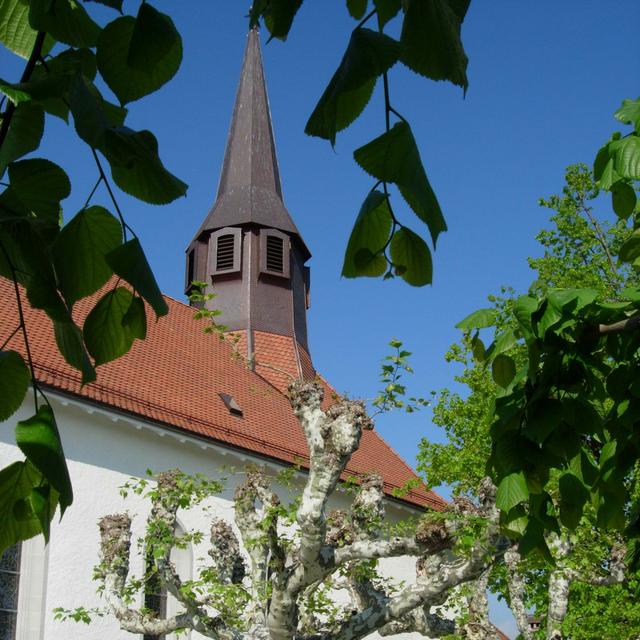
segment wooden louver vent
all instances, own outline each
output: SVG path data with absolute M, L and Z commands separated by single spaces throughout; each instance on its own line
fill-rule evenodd
M 266 239 L 266 269 L 271 272 L 282 273 L 284 272 L 284 243 L 282 238 L 270 234 Z
M 235 243 L 235 237 L 231 234 L 226 234 L 218 237 L 217 241 L 216 264 L 216 271 L 222 271 L 233 270 L 235 265 L 234 257 Z

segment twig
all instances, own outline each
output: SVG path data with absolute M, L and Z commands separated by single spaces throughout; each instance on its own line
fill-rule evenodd
M 123 230 L 124 241 L 127 242 L 127 229 L 132 233 L 134 237 L 137 237 L 134 231 L 129 226 L 124 219 L 123 215 L 117 202 L 96 151 L 92 146 L 91 150 L 101 177 L 104 182 L 112 202 L 120 220 Z
M 46 32 L 38 32 L 35 40 L 34 45 L 20 80 L 21 83 L 27 82 L 30 78 L 37 62 L 41 56 L 41 50 L 46 36 Z M 16 109 L 16 105 L 10 101 L 7 106 L 2 118 L 2 122 L 0 125 L 0 149 L 6 138 L 10 124 Z
M 28 336 L 22 304 L 20 292 L 17 280 L 17 274 L 9 255 L 1 241 L 0 244 L 0 249 L 4 255 L 5 259 L 11 270 L 19 317 L 20 322 L 19 327 L 22 331 L 29 369 L 31 376 L 34 395 L 34 400 L 35 410 L 38 411 L 38 388 Z
M 18 325 L 14 330 L 7 338 L 3 343 L 1 347 L 0 346 L 0 351 L 3 351 L 7 345 L 15 335 L 21 328 L 20 324 L 18 324 Z

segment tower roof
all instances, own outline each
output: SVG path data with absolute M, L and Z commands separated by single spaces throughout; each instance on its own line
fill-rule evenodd
M 311 255 L 284 204 L 269 105 L 263 68 L 258 30 L 252 29 L 248 35 L 239 83 L 215 203 L 197 233 L 196 238 L 204 232 L 225 227 L 252 223 L 261 226 L 279 229 L 296 237 L 308 255 Z

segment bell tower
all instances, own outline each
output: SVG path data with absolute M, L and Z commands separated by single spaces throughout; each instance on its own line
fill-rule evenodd
M 309 378 L 315 375 L 309 354 L 307 335 L 306 312 L 309 305 L 310 271 L 305 264 L 311 255 L 284 204 L 262 61 L 258 30 L 249 31 L 215 203 L 187 249 L 185 288 L 188 293 L 192 280 L 207 282 L 206 292 L 217 294 L 214 299 L 206 303 L 208 307 L 220 310 L 219 323 L 240 336 L 240 347 L 255 370 L 279 388 L 287 385 L 291 378 Z

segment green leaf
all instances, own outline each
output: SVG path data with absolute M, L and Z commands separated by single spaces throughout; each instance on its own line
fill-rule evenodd
M 113 272 L 105 259 L 106 255 L 121 244 L 122 234 L 120 222 L 105 208 L 98 206 L 92 206 L 79 212 L 60 232 L 52 248 L 53 257 L 60 288 L 67 302 L 71 306 L 78 300 L 93 293 L 106 283 Z
M 122 320 L 123 326 L 128 329 L 133 337 L 139 339 L 144 340 L 146 337 L 147 328 L 146 321 L 146 312 L 143 299 L 139 297 L 134 297 Z
M 98 41 L 97 54 L 98 69 L 103 78 L 122 104 L 134 101 L 157 90 L 174 76 L 180 65 L 182 58 L 182 42 L 170 19 L 162 14 L 162 18 L 155 18 L 157 13 L 154 9 L 148 8 L 138 14 L 138 18 L 124 16 L 113 21 L 104 28 Z M 150 43 L 149 30 L 153 22 L 161 20 L 163 25 L 159 43 L 157 47 Z M 163 54 L 154 60 L 153 68 L 142 69 L 141 62 L 146 56 Z M 167 38 L 168 30 L 174 33 L 170 47 Z M 138 30 L 137 41 L 132 54 L 134 33 Z M 137 66 L 132 66 L 128 60 L 134 59 Z M 141 19 L 144 23 L 141 27 L 139 23 Z M 154 18 L 150 17 L 153 11 Z
M 512 358 L 504 354 L 500 354 L 492 361 L 492 376 L 494 381 L 501 387 L 506 389 L 514 378 L 516 373 L 516 369 L 515 364 Z
M 60 352 L 68 363 L 82 373 L 82 383 L 84 384 L 95 381 L 96 377 L 95 370 L 90 360 L 85 347 L 81 331 L 73 322 L 54 320 L 54 334 L 56 339 L 56 343 Z
M 640 230 L 635 230 L 627 239 L 620 248 L 618 254 L 619 259 L 623 262 L 633 262 L 640 254 Z
M 29 58 L 33 49 L 38 32 L 29 25 L 29 4 L 24 0 L 0 0 L 0 42 L 14 53 L 25 59 Z M 43 54 L 47 53 L 53 44 L 53 40 L 47 36 L 43 50 Z
M 306 125 L 305 132 L 309 135 L 317 136 L 335 143 L 336 133 L 346 128 L 359 116 L 369 101 L 378 76 L 394 65 L 400 53 L 400 46 L 396 41 L 387 36 L 365 28 L 361 28 L 353 31 L 348 47 L 339 66 L 317 104 Z
M 71 318 L 69 310 L 58 292 L 53 272 L 50 269 L 48 273 L 41 273 L 36 271 L 29 281 L 27 291 L 27 295 L 29 302 L 33 308 L 45 310 L 50 319 L 62 322 L 71 322 Z
M 635 100 L 628 99 L 624 99 L 620 108 L 615 112 L 614 117 L 625 124 L 633 124 L 636 131 L 640 133 L 640 98 Z
M 479 329 L 494 326 L 497 320 L 497 315 L 495 309 L 491 308 L 484 308 L 473 312 L 455 325 L 455 328 L 465 331 L 470 331 L 474 329 Z
M 64 170 L 53 162 L 43 159 L 29 159 L 12 163 L 9 167 L 8 173 L 12 189 L 23 204 L 32 212 L 50 219 L 57 224 L 60 213 L 60 201 L 68 197 L 71 192 L 71 185 L 68 177 Z
M 25 90 L 29 91 L 33 98 L 41 103 L 45 111 L 68 122 L 69 102 L 67 95 L 72 78 L 78 74 L 84 75 L 89 81 L 95 78 L 97 70 L 95 56 L 90 49 L 68 49 L 53 58 L 47 60 L 47 70 L 41 65 L 36 66 L 30 82 L 25 85 Z
M 94 358 L 97 366 L 118 358 L 129 351 L 135 338 L 129 324 L 125 324 L 124 320 L 133 302 L 133 295 L 127 288 L 119 287 L 106 293 L 95 306 L 86 318 L 83 329 L 84 338 L 88 351 Z
M 31 100 L 31 95 L 23 88 L 19 86 L 0 79 L 0 92 L 8 98 L 15 104 Z
M 30 373 L 21 355 L 14 351 L 10 350 L 4 351 L 0 351 L 0 422 L 7 420 L 20 406 L 28 389 L 30 380 Z
M 461 28 L 470 0 L 460 2 L 457 8 L 448 0 L 408 0 L 402 29 L 401 42 L 404 47 L 401 59 L 403 63 L 416 72 L 434 80 L 448 80 L 466 90 L 468 86 L 466 71 L 468 62 L 461 40 Z
M 573 531 L 578 525 L 582 516 L 584 505 L 589 497 L 589 492 L 579 478 L 569 472 L 562 474 L 559 481 L 560 499 L 560 519 L 563 525 Z
M 33 489 L 30 495 L 29 500 L 32 512 L 37 518 L 40 524 L 46 545 L 48 543 L 50 535 L 50 524 L 53 514 L 51 507 L 53 491 L 50 484 L 44 484 Z M 53 511 L 55 511 L 55 501 L 54 506 Z
M 384 275 L 387 265 L 387 261 L 384 255 L 380 253 L 388 241 L 392 225 L 392 220 L 388 205 L 388 201 L 384 194 L 378 191 L 372 191 L 368 195 L 361 208 L 350 236 L 345 255 L 342 272 L 343 276 L 350 278 L 362 276 L 373 277 Z
M 640 287 L 630 286 L 624 288 L 620 293 L 620 295 L 623 299 L 628 300 L 634 303 L 640 303 Z
M 428 225 L 434 245 L 440 232 L 446 231 L 446 224 L 436 197 L 428 181 L 415 140 L 407 122 L 401 122 L 396 124 L 387 132 L 354 152 L 355 161 L 367 172 L 379 180 L 395 183 L 406 201 L 419 218 Z
M 626 521 L 625 518 L 625 501 L 623 495 L 619 493 L 605 493 L 601 499 L 597 514 L 597 522 L 599 527 L 621 531 L 625 528 Z
M 90 1 L 91 2 L 95 2 L 107 6 L 116 10 L 122 13 L 122 8 L 123 0 L 83 0 L 86 2 Z
M 265 24 L 271 35 L 271 38 L 278 38 L 282 40 L 286 40 L 294 18 L 303 1 L 303 0 L 255 0 L 250 10 L 250 27 L 257 26 L 260 15 L 264 18 Z
M 172 50 L 176 47 L 181 50 L 181 37 L 170 18 L 157 10 L 147 2 L 140 5 L 136 19 L 127 58 L 127 63 L 130 67 L 147 74 L 153 73 L 159 65 L 163 64 L 166 57 L 170 55 Z
M 14 277 L 11 266 L 15 268 L 15 277 L 19 283 L 26 286 L 35 274 L 51 272 L 51 268 L 47 253 L 47 247 L 37 230 L 38 219 L 18 219 L 13 221 L 7 221 L 0 226 L 0 240 L 5 250 L 0 253 L 0 274 L 10 279 Z M 11 265 L 6 261 L 5 252 L 8 256 Z
M 522 472 L 512 473 L 504 477 L 500 482 L 497 490 L 496 499 L 496 505 L 502 512 L 508 512 L 517 505 L 528 500 L 529 496 L 529 492 L 525 478 Z
M 432 282 L 432 263 L 431 254 L 427 245 L 422 238 L 406 227 L 402 227 L 394 233 L 390 245 L 390 257 L 396 271 L 407 283 L 413 286 L 423 286 Z
M 523 535 L 529 521 L 529 518 L 523 505 L 521 504 L 513 508 L 508 513 L 504 512 L 501 513 L 501 524 L 506 531 L 506 534 L 512 537 L 518 537 Z
M 16 543 L 34 536 L 42 531 L 40 516 L 35 513 L 31 506 L 31 496 L 34 489 L 42 485 L 43 477 L 31 463 L 25 460 L 15 462 L 0 471 L 0 521 L 2 525 L 0 529 L 0 556 L 8 548 Z M 57 500 L 57 492 L 51 492 L 49 498 L 48 512 L 49 520 L 54 516 Z
M 626 219 L 633 213 L 635 208 L 637 199 L 636 194 L 632 186 L 621 180 L 611 186 L 612 198 L 612 205 L 615 212 L 619 218 Z
M 383 27 L 390 20 L 397 15 L 401 7 L 401 0 L 373 0 L 373 3 L 376 9 L 379 23 Z
M 595 435 L 602 433 L 603 422 L 602 418 L 594 406 L 585 398 L 576 397 L 576 398 L 567 397 L 562 400 L 564 418 L 565 422 L 573 426 L 578 433 L 586 435 Z
M 640 180 L 640 137 L 634 134 L 620 140 L 615 149 L 614 156 L 615 170 L 617 174 L 623 178 L 635 180 Z
M 0 150 L 0 176 L 2 176 L 8 164 L 32 151 L 38 147 L 44 130 L 44 112 L 42 106 L 31 102 L 19 104 L 15 110 L 7 134 Z
M 346 0 L 348 10 L 350 14 L 354 19 L 358 20 L 362 19 L 365 13 L 368 4 L 368 0 Z
M 16 443 L 28 459 L 40 472 L 59 494 L 61 513 L 73 502 L 73 492 L 64 454 L 54 415 L 50 407 L 45 404 L 38 408 L 36 415 L 26 420 L 18 422 L 16 429 Z
M 538 444 L 542 444 L 551 433 L 559 426 L 562 421 L 563 415 L 563 404 L 558 400 L 551 398 L 542 398 L 536 402 L 530 404 L 528 410 L 528 417 L 526 425 L 523 431 L 523 435 Z
M 498 335 L 488 348 L 486 355 L 486 359 L 489 361 L 499 355 L 512 349 L 517 344 L 517 339 L 513 330 L 507 330 L 509 331 L 504 331 Z
M 486 355 L 486 350 L 485 346 L 483 342 L 479 337 L 477 331 L 471 341 L 472 351 L 473 356 L 475 360 L 481 363 L 485 361 Z
M 124 127 L 106 130 L 104 152 L 111 165 L 112 175 L 117 185 L 124 191 L 145 202 L 152 204 L 166 204 L 186 194 L 187 185 L 165 169 L 159 157 L 157 140 L 151 132 L 145 130 L 136 132 Z
M 74 126 L 79 137 L 92 147 L 99 148 L 104 144 L 105 132 L 108 126 L 107 119 L 101 105 L 94 94 L 89 88 L 90 84 L 95 89 L 90 81 L 80 74 L 76 74 L 71 83 L 69 94 L 69 106 L 74 118 Z
M 77 48 L 90 48 L 97 44 L 100 28 L 89 16 L 83 6 L 76 0 L 30 0 L 30 9 L 29 20 L 31 27 L 37 31 L 46 31 L 56 39 Z
M 0 80 L 0 91 L 6 95 L 15 103 L 33 100 L 41 102 L 44 106 L 50 103 L 52 99 L 61 99 L 64 95 L 68 88 L 69 82 L 69 75 L 66 73 L 58 73 L 53 71 L 53 65 L 46 64 L 49 71 L 42 72 L 42 67 L 37 66 L 31 78 L 28 82 L 22 82 L 15 84 L 11 84 Z
M 136 237 L 110 252 L 106 257 L 107 262 L 116 274 L 128 282 L 149 304 L 155 312 L 157 317 L 168 314 L 168 307 L 159 289 L 139 241 Z

